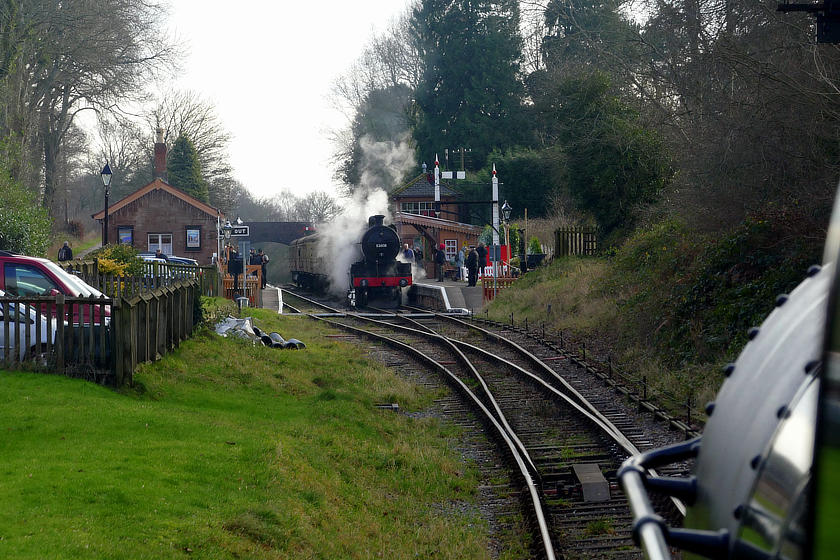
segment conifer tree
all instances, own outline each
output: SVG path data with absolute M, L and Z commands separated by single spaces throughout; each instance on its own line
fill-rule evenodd
M 503 149 L 518 143 L 522 137 L 521 110 L 523 87 L 519 79 L 519 62 L 521 55 L 521 38 L 519 32 L 519 6 L 516 0 L 422 0 L 414 12 L 414 32 L 423 51 L 424 73 L 416 92 L 416 120 L 414 133 L 421 159 L 447 148 L 470 147 L 475 168 L 482 167 L 490 151 L 496 148 Z
M 204 202 L 209 202 L 209 195 L 207 183 L 202 177 L 200 163 L 194 146 L 191 140 L 185 135 L 180 135 L 175 142 L 167 157 L 167 169 L 168 183 L 173 186 Z

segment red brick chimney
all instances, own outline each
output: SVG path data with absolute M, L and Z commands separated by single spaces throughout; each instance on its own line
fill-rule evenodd
M 154 146 L 154 169 L 153 176 L 155 179 L 159 178 L 165 181 L 167 180 L 166 165 L 166 155 L 167 151 L 163 136 L 164 132 L 162 128 L 156 128 L 156 142 Z

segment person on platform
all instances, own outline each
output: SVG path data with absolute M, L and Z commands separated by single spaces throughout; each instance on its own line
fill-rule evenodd
M 441 243 L 434 257 L 437 279 L 438 283 L 443 281 L 443 275 L 444 265 L 446 261 L 444 244 Z
M 242 260 L 235 248 L 231 247 L 230 249 L 228 265 L 228 273 L 233 276 L 233 291 L 238 293 L 239 285 L 239 276 L 243 271 L 243 264 Z
M 456 259 L 456 268 L 457 266 L 456 275 L 456 280 L 463 280 L 462 275 L 462 270 L 464 266 L 465 262 L 465 254 L 466 246 L 463 246 L 458 252 Z
M 268 255 L 264 253 L 262 247 L 258 251 L 258 256 L 260 259 L 262 279 L 262 288 L 265 289 L 267 285 L 267 265 L 270 259 L 269 259 Z
M 476 286 L 477 279 L 478 263 L 478 256 L 477 252 L 475 248 L 471 248 L 468 255 L 466 259 L 466 264 L 468 275 L 468 286 L 472 287 Z
M 477 247 L 476 250 L 478 258 L 478 264 L 479 270 L 487 266 L 487 250 L 483 242 L 480 242 Z
M 168 256 L 164 253 L 162 252 L 160 248 L 157 248 L 155 254 L 155 258 L 161 259 L 165 261 L 168 261 Z
M 415 263 L 414 255 L 414 251 L 410 248 L 408 244 L 404 244 L 403 256 L 406 262 L 413 264 Z
M 63 246 L 59 249 L 57 257 L 59 262 L 67 261 L 72 260 L 73 256 L 72 250 L 69 246 L 69 242 L 64 240 Z

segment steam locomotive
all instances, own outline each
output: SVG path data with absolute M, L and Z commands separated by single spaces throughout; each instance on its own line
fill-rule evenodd
M 835 558 L 838 552 L 840 468 L 840 297 L 836 260 L 840 254 L 840 212 L 834 211 L 822 265 L 810 267 L 807 278 L 790 294 L 777 297 L 776 308 L 759 328 L 750 329 L 748 342 L 738 359 L 723 370 L 726 378 L 715 400 L 705 408 L 709 418 L 701 438 L 644 453 L 627 460 L 618 473 L 634 514 L 634 535 L 652 560 L 669 560 L 671 547 L 690 553 L 684 557 L 775 559 Z M 651 507 L 649 490 L 680 498 L 688 507 L 684 528 L 668 527 Z M 656 476 L 650 469 L 694 458 L 694 476 L 683 479 Z
M 358 245 L 360 250 L 359 260 L 350 264 L 349 275 L 348 298 L 353 305 L 362 306 L 375 303 L 380 306 L 393 307 L 399 305 L 402 289 L 412 284 L 411 264 L 399 262 L 396 258 L 401 248 L 400 239 L 394 226 L 384 226 L 384 215 L 376 215 L 369 218 L 368 227 L 364 232 Z M 331 286 L 330 266 L 336 262 L 334 258 L 324 257 L 336 249 L 327 247 L 328 243 L 323 234 L 315 234 L 294 241 L 290 244 L 289 263 L 293 281 L 298 285 L 317 291 L 324 291 Z

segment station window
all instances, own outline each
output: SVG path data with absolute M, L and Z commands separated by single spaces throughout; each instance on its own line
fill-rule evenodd
M 457 253 L 457 239 L 444 239 L 445 247 L 445 254 L 448 261 L 454 261 L 456 257 Z

